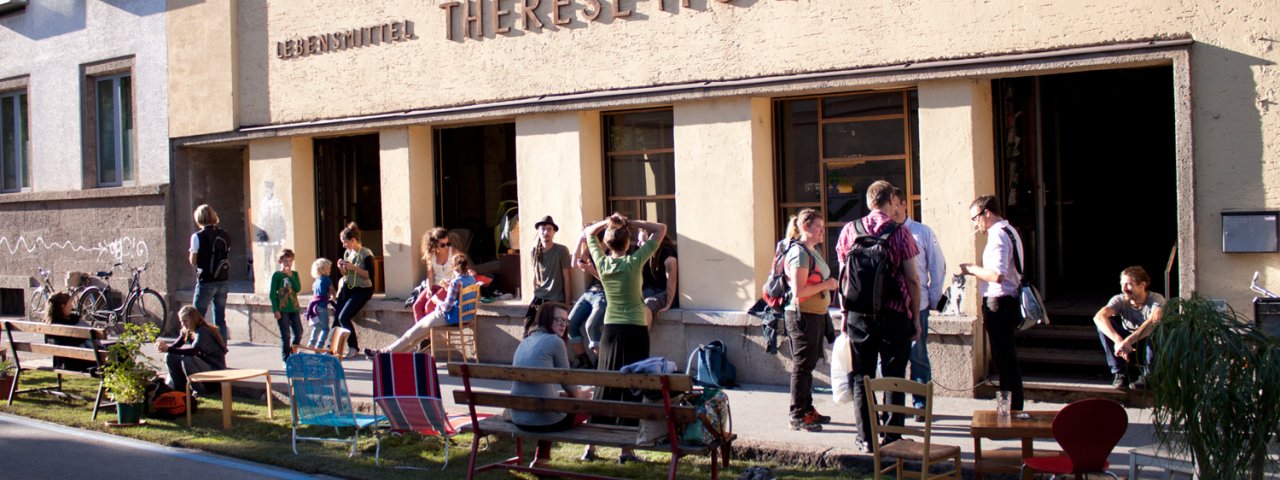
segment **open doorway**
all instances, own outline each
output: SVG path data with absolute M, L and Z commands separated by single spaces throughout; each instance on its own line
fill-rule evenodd
M 504 214 L 517 204 L 515 142 L 515 123 L 495 124 L 435 129 L 437 188 L 437 215 L 440 225 L 458 234 L 467 253 L 477 267 L 477 272 L 495 276 L 494 288 L 505 293 L 516 293 L 520 279 L 518 245 L 500 244 L 495 232 Z M 512 232 L 512 238 L 518 238 L 518 233 Z
M 362 244 L 371 250 L 374 256 L 374 270 L 371 275 L 376 293 L 384 291 L 383 277 L 381 268 L 383 255 L 379 139 L 377 134 L 359 135 L 314 140 L 315 160 L 316 230 L 317 256 L 332 259 L 340 259 L 344 251 L 339 238 L 340 231 L 350 222 L 355 222 L 362 231 Z M 335 284 L 340 275 L 334 267 Z

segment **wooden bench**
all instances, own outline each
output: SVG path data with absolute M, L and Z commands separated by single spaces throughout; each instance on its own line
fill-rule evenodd
M 656 375 L 584 370 L 548 369 L 479 364 L 448 363 L 449 375 L 462 378 L 464 389 L 453 391 L 456 404 L 468 406 L 473 423 L 463 428 L 474 432 L 477 439 L 487 434 L 509 434 L 516 438 L 516 457 L 476 468 L 479 441 L 473 441 L 468 467 L 468 480 L 477 473 L 492 469 L 502 469 L 528 472 L 539 475 L 603 479 L 614 478 L 525 466 L 522 439 L 554 441 L 671 452 L 668 479 L 675 479 L 679 458 L 689 455 L 709 455 L 712 463 L 711 478 L 717 480 L 720 466 L 728 467 L 731 442 L 736 436 L 730 435 L 725 440 L 706 445 L 669 442 L 673 438 L 679 439 L 684 426 L 697 420 L 695 407 L 676 405 L 678 395 L 694 390 L 691 377 L 681 374 Z M 584 424 L 562 432 L 536 433 L 522 430 L 502 416 L 479 418 L 476 407 L 488 407 L 545 412 L 556 412 L 665 422 L 668 441 L 652 446 L 635 445 L 640 427 Z M 477 391 L 472 388 L 472 379 L 528 382 L 648 390 L 661 392 L 661 404 L 587 399 L 557 398 L 512 395 L 506 392 Z
M 33 322 L 5 320 L 3 324 L 7 342 L 6 350 L 10 352 L 16 371 L 8 402 L 11 406 L 18 393 L 42 392 L 65 396 L 74 396 L 62 390 L 62 375 L 83 376 L 100 379 L 91 419 L 96 421 L 96 415 L 102 407 L 115 405 L 103 402 L 104 386 L 99 374 L 107 359 L 107 352 L 101 342 L 107 338 L 104 329 L 78 326 L 49 324 Z M 32 354 L 46 355 L 91 362 L 96 365 L 93 369 L 86 371 L 60 369 L 52 367 L 35 367 L 22 365 L 20 352 Z M 57 373 L 57 386 L 19 390 L 23 372 L 32 370 L 49 371 Z M 46 336 L 58 336 L 89 341 L 92 347 L 65 346 L 45 343 Z M 14 332 L 21 332 L 40 335 L 39 341 L 23 342 L 15 341 Z

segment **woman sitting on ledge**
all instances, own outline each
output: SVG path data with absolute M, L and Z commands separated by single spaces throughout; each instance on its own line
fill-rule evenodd
M 156 346 L 158 351 L 166 354 L 165 361 L 169 380 L 168 385 L 173 391 L 185 391 L 188 377 L 196 373 L 226 369 L 226 354 L 228 350 L 222 337 L 217 329 L 210 326 L 199 312 L 193 307 L 189 305 L 181 308 L 179 315 L 182 327 L 177 340 L 172 345 L 157 339 Z M 192 388 L 193 392 L 201 394 L 209 393 L 199 384 L 194 384 Z
M 460 313 L 459 304 L 462 289 L 476 283 L 476 279 L 471 273 L 471 266 L 470 262 L 465 254 L 457 254 L 452 257 L 451 267 L 454 277 L 450 280 L 446 296 L 443 300 L 434 297 L 430 300 L 436 303 L 435 308 L 428 314 L 420 319 L 392 344 L 382 350 L 364 349 L 365 355 L 371 358 L 379 353 L 402 352 L 409 352 L 416 351 L 420 343 L 429 336 L 430 328 L 458 324 Z

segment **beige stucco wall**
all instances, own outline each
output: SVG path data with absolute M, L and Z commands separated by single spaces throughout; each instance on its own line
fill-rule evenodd
M 276 258 L 283 248 L 293 249 L 296 256 L 295 268 L 305 291 L 309 288 L 313 279 L 310 275 L 310 265 L 316 257 L 313 148 L 311 138 L 297 137 L 290 139 L 272 139 L 252 142 L 249 146 L 251 229 L 256 234 L 252 248 L 254 260 L 254 293 L 268 294 L 272 274 L 277 269 Z M 256 235 L 260 230 L 266 233 L 266 242 Z
M 679 227 L 679 291 L 682 309 L 747 310 L 759 295 L 757 266 L 768 265 L 769 245 L 773 232 L 772 167 L 771 152 L 758 147 L 770 144 L 770 102 L 747 97 L 676 104 L 674 111 L 676 216 Z
M 235 81 L 238 68 L 236 30 L 228 27 L 236 23 L 238 2 L 223 0 L 196 2 L 181 0 L 168 0 L 169 13 L 166 18 L 166 27 L 169 37 L 168 56 L 170 104 L 169 135 L 177 137 L 228 131 L 236 127 L 236 98 Z
M 425 274 L 425 268 L 420 259 L 421 235 L 434 226 L 435 196 L 431 187 L 434 183 L 433 138 L 429 127 L 411 127 L 383 130 L 379 132 L 384 264 L 383 269 L 386 295 L 394 297 L 406 297 Z
M 1280 289 L 1280 258 L 1273 254 L 1221 254 L 1220 211 L 1231 209 L 1280 209 L 1280 95 L 1280 52 L 1274 2 L 1231 0 L 1209 3 L 1186 0 L 1137 3 L 1114 0 L 1087 3 L 1059 2 L 1032 5 L 1010 1 L 980 3 L 958 0 L 897 2 L 891 5 L 818 1 L 705 1 L 690 9 L 675 7 L 681 2 L 625 1 L 619 5 L 636 10 L 629 18 L 612 18 L 608 3 L 597 22 L 581 19 L 582 1 L 573 0 L 574 21 L 564 26 L 550 26 L 548 1 L 537 11 L 547 26 L 534 33 L 517 24 L 510 33 L 494 35 L 486 20 L 483 39 L 470 39 L 446 38 L 445 12 L 438 1 L 397 0 L 372 6 L 353 0 L 242 2 L 236 10 L 236 89 L 238 125 L 275 124 L 576 92 L 587 92 L 719 79 L 746 78 L 1112 43 L 1157 37 L 1188 36 L 1195 40 L 1188 64 L 1174 66 L 1182 80 L 1174 90 L 1191 98 L 1178 111 L 1179 144 L 1194 163 L 1181 178 L 1180 203 L 1194 206 L 1194 215 L 1169 219 L 1180 223 L 1185 258 L 1194 258 L 1194 267 L 1184 269 L 1185 285 L 1243 308 L 1250 297 L 1244 287 L 1252 271 L 1260 269 L 1269 288 Z M 404 19 L 414 22 L 417 39 L 288 60 L 276 58 L 276 41 Z M 521 202 L 534 201 L 522 209 L 525 223 L 534 214 L 580 211 L 566 205 L 540 204 L 521 175 Z M 949 186 L 924 187 L 926 210 L 935 209 L 930 199 L 944 197 L 946 202 L 968 201 L 971 191 L 942 196 Z M 952 133 L 921 126 L 921 142 L 942 145 Z M 537 137 L 579 136 L 580 132 L 539 132 L 533 120 L 517 120 L 523 132 L 538 132 Z M 528 140 L 518 139 L 518 158 L 531 158 L 525 147 L 552 140 Z M 174 85 L 205 73 L 173 70 Z M 973 132 L 974 148 L 989 148 L 990 136 Z M 924 169 L 924 180 L 936 184 L 937 174 Z M 511 0 L 502 0 L 498 6 L 518 10 Z M 511 14 L 502 25 L 514 24 L 519 14 Z M 938 212 L 926 218 L 943 218 L 951 213 Z M 567 142 L 581 153 L 581 142 Z M 558 166 L 587 165 L 579 160 Z M 565 217 L 562 226 L 580 219 Z M 192 101 L 173 99 L 178 106 Z

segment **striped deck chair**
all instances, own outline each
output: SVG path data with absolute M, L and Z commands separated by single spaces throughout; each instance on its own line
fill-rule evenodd
M 444 410 L 434 357 L 427 353 L 380 353 L 373 358 L 373 369 L 375 413 L 381 412 L 389 421 L 391 433 L 413 432 L 441 438 L 444 450 L 444 469 L 448 466 L 451 437 L 459 433 L 459 429 L 471 421 L 467 412 L 450 414 Z M 380 466 L 380 451 L 375 454 L 375 459 Z
M 289 382 L 292 404 L 292 444 L 294 453 L 298 455 L 297 440 L 308 440 L 347 443 L 351 444 L 350 458 L 355 455 L 360 429 L 385 421 L 384 416 L 361 414 L 354 411 L 345 380 L 345 375 L 340 359 L 331 355 L 300 353 L 290 356 L 286 361 L 286 374 Z M 318 437 L 298 437 L 298 425 L 313 425 L 331 427 L 340 435 L 340 428 L 354 428 L 354 436 L 346 438 Z

